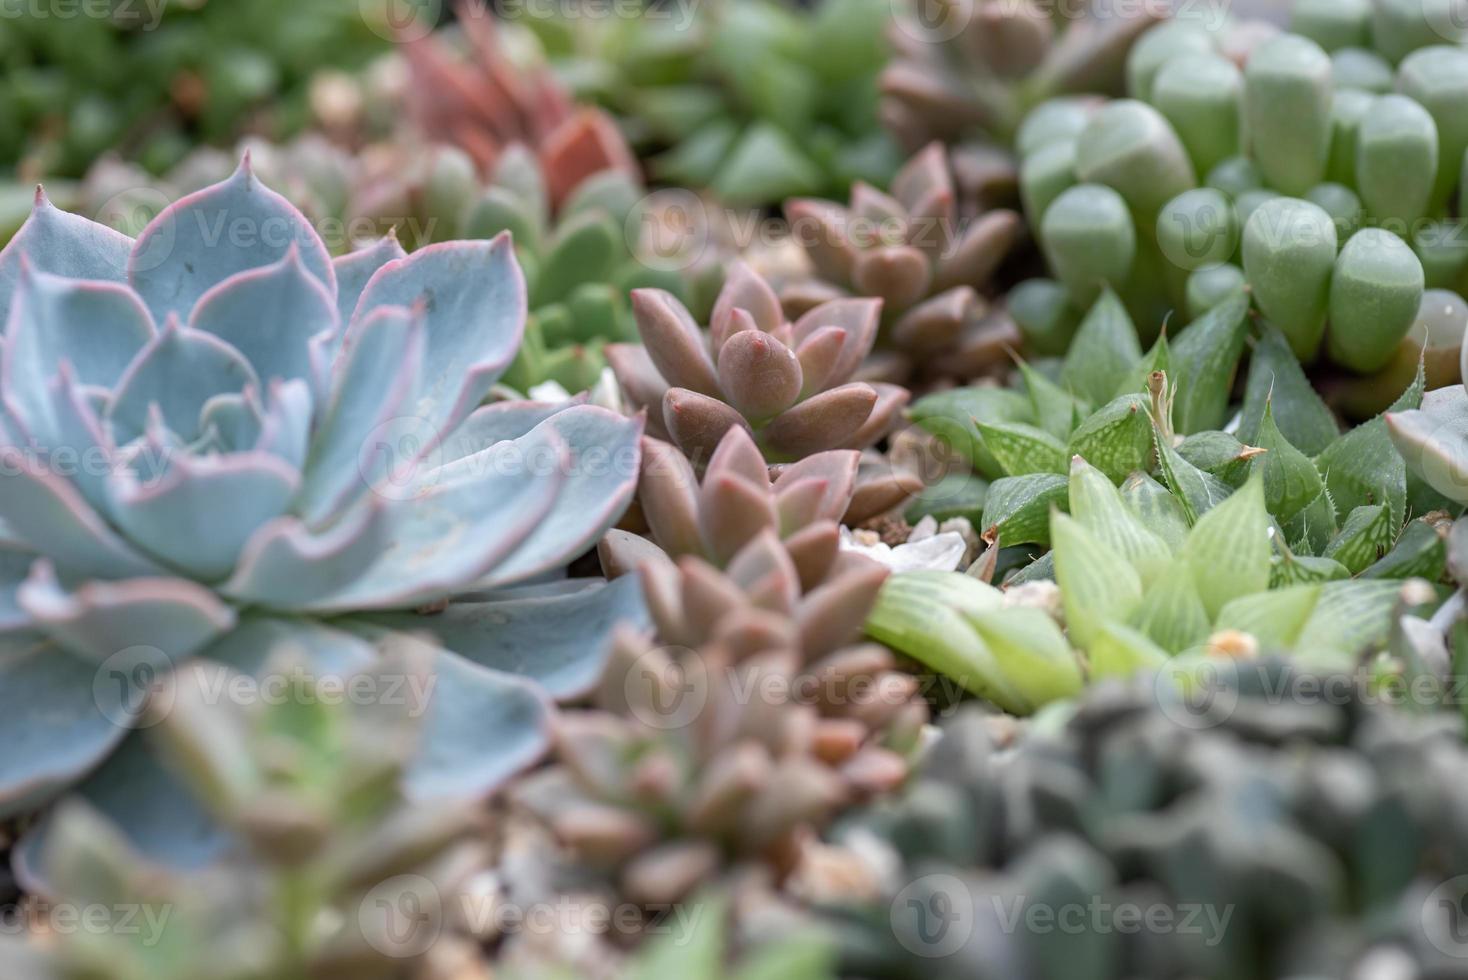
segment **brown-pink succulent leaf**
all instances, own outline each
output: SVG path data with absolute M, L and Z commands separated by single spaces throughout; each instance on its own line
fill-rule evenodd
M 743 415 L 758 422 L 773 417 L 793 405 L 801 394 L 803 379 L 801 363 L 795 352 L 770 334 L 755 330 L 746 330 L 732 334 L 719 350 L 717 370 L 719 385 L 726 399 Z
M 904 387 L 891 384 L 880 383 L 871 385 L 877 394 L 877 400 L 866 420 L 854 435 L 848 439 L 844 448 L 861 449 L 871 446 L 887 435 L 910 398 L 910 392 Z
M 840 353 L 823 386 L 843 384 L 850 380 L 869 353 L 876 340 L 882 312 L 882 300 L 872 298 L 844 298 L 825 303 L 803 314 L 794 325 L 794 336 L 796 344 L 802 344 L 826 327 L 835 326 L 845 331 L 846 337 Z
M 927 295 L 932 279 L 932 271 L 926 255 L 919 249 L 909 246 L 886 246 L 859 252 L 853 267 L 852 284 L 854 290 L 862 295 L 881 298 L 890 314 L 904 311 Z
M 757 742 L 750 741 L 733 745 L 726 751 L 716 754 L 702 774 L 688 813 L 689 824 L 695 831 L 710 835 L 719 835 L 734 829 L 745 806 L 767 786 L 774 766 L 768 750 Z
M 550 132 L 540 147 L 539 155 L 552 207 L 559 207 L 581 183 L 591 176 L 608 171 L 622 173 L 637 183 L 641 182 L 641 172 L 636 159 L 617 125 L 605 111 L 592 107 L 580 107 L 567 119 Z
M 804 596 L 797 614 L 802 648 L 807 657 L 817 657 L 835 651 L 859 634 L 867 615 L 888 575 L 888 568 L 867 560 L 863 567 L 851 566 Z
M 857 181 L 852 185 L 849 211 L 854 223 L 847 233 L 858 247 L 865 248 L 881 244 L 898 244 L 905 240 L 907 211 L 898 200 L 862 181 Z
M 849 238 L 851 215 L 841 206 L 832 202 L 818 199 L 798 198 L 785 203 L 785 212 L 793 240 L 804 249 L 818 275 L 829 282 L 845 283 L 851 280 L 856 251 Z
M 631 734 L 616 716 L 605 712 L 585 711 L 558 715 L 553 724 L 555 751 L 558 758 L 581 784 L 599 794 L 615 792 L 623 762 L 632 746 Z
M 828 491 L 828 481 L 818 478 L 806 478 L 789 483 L 776 493 L 776 505 L 780 520 L 781 534 L 790 534 L 816 521 Z
M 910 135 L 906 145 L 929 140 L 935 136 L 955 135 L 971 127 L 988 127 L 998 121 L 990 105 L 971 98 L 967 90 L 951 75 L 936 73 L 914 64 L 899 60 L 889 64 L 880 77 L 880 87 L 883 95 L 901 106 L 905 114 L 915 117 L 916 125 L 903 127 Z
M 668 843 L 635 857 L 624 870 L 620 879 L 623 894 L 632 902 L 651 907 L 666 907 L 685 898 L 718 871 L 722 858 L 717 847 L 710 842 L 681 840 Z
M 988 66 L 1001 78 L 1016 79 L 1027 75 L 1041 64 L 1049 51 L 1055 34 L 1055 25 L 1049 13 L 1036 4 L 984 4 L 975 12 L 976 20 L 963 31 L 959 39 L 977 61 Z
M 706 477 L 700 492 L 700 524 L 706 554 L 719 565 L 725 564 L 746 544 L 762 531 L 778 529 L 778 518 L 773 499 L 767 488 L 731 474 L 717 474 Z
M 796 568 L 803 590 L 813 589 L 828 576 L 839 554 L 839 525 L 834 522 L 822 522 L 805 527 L 786 538 L 784 544 Z
M 791 558 L 783 546 L 775 529 L 766 529 L 748 543 L 731 559 L 726 568 L 726 575 L 748 595 L 752 603 L 757 607 L 788 616 L 792 614 L 800 593 L 798 572 Z
M 809 759 L 796 756 L 780 760 L 770 775 L 765 792 L 758 795 L 747 809 L 744 832 L 748 840 L 755 846 L 770 846 L 801 826 L 822 823 L 846 801 L 848 796 L 845 786 L 833 771 Z
M 711 456 L 721 440 L 732 428 L 749 429 L 749 424 L 734 408 L 719 400 L 683 388 L 670 388 L 663 399 L 663 422 L 673 442 L 697 464 Z
M 581 859 L 595 866 L 614 866 L 644 850 L 658 839 L 658 829 L 650 819 L 623 808 L 589 801 L 572 800 L 563 802 L 549 818 L 551 826 L 558 839 Z
M 978 377 L 1009 359 L 1010 355 L 1020 347 L 1023 337 L 1017 325 L 1006 309 L 996 309 L 980 315 L 967 325 L 952 356 L 954 373 L 963 377 Z
M 819 680 L 822 689 L 841 693 L 852 687 L 866 683 L 868 679 L 896 669 L 896 661 L 891 651 L 880 645 L 868 643 L 844 648 L 820 658 L 810 665 L 807 672 Z
M 935 290 L 946 290 L 961 286 L 970 286 L 978 289 L 986 285 L 999 265 L 1010 253 L 1022 234 L 1023 224 L 1018 212 L 999 208 L 985 213 L 967 229 L 962 237 L 940 260 L 933 284 Z
M 1119 92 L 1124 88 L 1126 60 L 1133 45 L 1145 31 L 1170 16 L 1165 6 L 1147 4 L 1130 16 L 1105 19 L 1089 18 L 1073 23 L 1060 37 L 1045 64 L 1044 79 L 1056 94 L 1103 92 Z
M 674 561 L 665 556 L 638 566 L 645 601 L 657 635 L 666 643 L 682 646 L 691 646 L 698 641 L 683 612 L 681 575 Z M 625 637 L 619 632 L 616 637 L 620 644 L 645 643 L 645 637 L 634 634 Z
M 854 756 L 861 748 L 868 735 L 866 726 L 852 719 L 840 718 L 822 718 L 817 724 L 812 743 L 812 754 L 828 765 L 838 766 Z
M 803 378 L 801 397 L 807 397 L 829 386 L 847 338 L 846 330 L 833 326 L 824 326 L 817 329 L 799 342 L 796 353 L 801 365 Z
M 961 199 L 984 205 L 1014 200 L 1018 193 L 1018 168 L 1014 157 L 1006 151 L 991 145 L 965 144 L 954 148 L 949 155 L 954 177 Z M 1097 99 L 1098 105 L 1104 103 L 1105 99 Z
M 799 655 L 791 649 L 765 651 L 737 662 L 731 671 L 724 672 L 731 682 L 732 689 L 743 703 L 739 705 L 737 735 L 761 740 L 778 755 L 788 748 L 793 693 L 785 682 L 799 673 Z
M 830 451 L 809 456 L 795 463 L 780 467 L 774 483 L 777 496 L 797 484 L 813 479 L 823 480 L 827 487 L 815 515 L 815 519 L 835 521 L 845 512 L 856 484 L 861 458 L 857 451 Z
M 717 624 L 708 640 L 727 652 L 736 661 L 767 651 L 792 649 L 798 642 L 798 633 L 794 622 L 789 615 L 763 608 L 746 607 L 728 615 Z
M 915 701 L 920 691 L 919 680 L 911 674 L 900 671 L 889 671 L 875 677 L 873 688 L 866 697 L 852 702 L 847 713 L 874 730 L 884 731 L 895 740 L 905 733 L 909 733 L 924 724 L 925 706 Z
M 951 346 L 961 334 L 968 318 L 978 302 L 978 296 L 971 287 L 962 286 L 947 290 L 912 307 L 892 327 L 892 341 L 903 349 L 919 354 L 931 354 Z
M 706 479 L 727 475 L 737 476 L 756 486 L 765 487 L 770 483 L 769 468 L 762 455 L 747 431 L 741 428 L 731 430 L 719 444 L 709 461 L 706 472 Z
M 702 637 L 710 635 L 721 619 L 744 606 L 745 596 L 735 583 L 707 562 L 693 556 L 686 556 L 677 562 L 682 580 L 682 600 L 684 616 L 694 634 Z
M 631 292 L 631 305 L 644 348 L 652 365 L 669 386 L 687 389 L 716 398 L 720 393 L 714 366 L 701 331 L 682 303 L 666 291 L 659 289 L 636 289 Z
M 764 331 L 773 331 L 784 322 L 785 318 L 781 305 L 774 291 L 767 282 L 741 260 L 731 266 L 724 285 L 717 298 L 711 315 L 710 330 L 715 351 L 719 348 L 733 330 L 730 321 L 734 309 L 743 309 L 748 313 L 757 328 Z
M 861 525 L 891 511 L 923 490 L 925 483 L 915 474 L 889 467 L 875 468 L 863 467 L 849 505 L 842 519 L 844 523 L 853 526 Z
M 702 553 L 702 539 L 699 524 L 698 480 L 689 460 L 674 447 L 660 440 L 644 437 L 638 489 L 638 498 L 655 542 L 663 551 L 672 556 Z
M 604 576 L 610 580 L 635 572 L 646 562 L 667 558 L 666 552 L 652 541 L 641 535 L 613 527 L 606 533 L 598 544 L 598 557 Z
M 893 192 L 901 202 L 907 214 L 907 243 L 922 250 L 932 263 L 948 250 L 956 224 L 956 195 L 946 157 L 946 151 L 941 143 L 933 143 L 914 157 L 894 178 Z
M 815 279 L 805 279 L 782 285 L 780 296 L 783 308 L 788 316 L 797 318 L 822 304 L 847 297 L 845 291 L 829 282 Z M 838 281 L 844 282 L 849 280 L 849 274 Z
M 877 391 L 867 384 L 853 383 L 828 390 L 799 403 L 774 419 L 764 429 L 762 435 L 767 452 L 784 459 L 799 459 L 814 453 L 846 446 L 862 427 L 876 405 L 878 398 Z
M 904 758 L 891 750 L 878 746 L 870 745 L 865 747 L 842 766 L 839 771 L 848 784 L 864 795 L 872 796 L 892 792 L 902 785 L 908 774 L 908 767 Z

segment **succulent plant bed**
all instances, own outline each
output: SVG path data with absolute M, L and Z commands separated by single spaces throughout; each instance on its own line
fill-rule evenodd
M 0 113 L 0 594 L 0 974 L 20 980 L 1059 978 L 1451 977 L 1468 964 L 1468 611 L 1468 350 L 1468 34 L 1453 0 L 1297 0 L 1292 6 L 991 0 L 451 5 L 321 4 L 245 14 L 221 4 L 51 3 L 0 12 L 0 58 L 16 96 Z

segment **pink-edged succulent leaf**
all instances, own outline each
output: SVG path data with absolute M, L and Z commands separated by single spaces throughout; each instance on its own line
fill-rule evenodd
M 566 472 L 554 503 L 555 519 L 543 522 L 479 583 L 484 588 L 508 586 L 565 565 L 587 550 L 621 517 L 633 499 L 639 476 L 643 417 L 627 418 L 597 406 L 582 405 L 554 414 L 525 438 L 531 441 L 542 430 L 557 433 L 568 449 Z
M 216 395 L 239 393 L 247 387 L 259 388 L 259 381 L 248 361 L 235 349 L 213 335 L 181 326 L 171 314 L 161 331 L 137 355 L 122 376 L 106 408 L 105 417 L 119 446 L 140 437 L 148 428 L 150 417 L 156 412 L 168 430 L 190 443 L 201 435 L 200 422 L 205 405 Z
M 686 556 L 678 561 L 681 583 L 681 601 L 683 614 L 689 627 L 700 637 L 708 637 L 721 619 L 744 606 L 748 599 L 733 581 L 707 562 L 694 556 Z
M 81 384 L 106 389 L 115 385 L 130 362 L 155 334 L 153 321 L 136 296 L 122 284 L 60 278 L 37 270 L 26 260 L 22 260 L 6 324 L 3 354 L 3 397 L 9 413 L 27 429 L 42 428 L 51 400 L 45 387 L 66 361 Z M 29 432 L 41 440 L 41 432 Z
M 228 578 L 249 539 L 269 521 L 285 513 L 299 485 L 299 472 L 278 457 L 267 453 L 252 452 L 198 456 L 179 455 L 159 478 L 145 482 L 126 469 L 114 473 L 108 480 L 109 515 L 114 525 L 143 550 L 193 577 L 209 583 Z
M 0 519 L 15 537 L 54 562 L 60 572 L 69 578 L 118 579 L 164 575 L 164 569 L 125 541 L 89 506 L 73 483 L 14 448 L 0 451 Z
M 411 404 L 404 407 L 441 440 L 476 408 L 517 353 L 525 325 L 527 306 L 525 279 L 515 258 L 508 232 L 490 241 L 450 242 L 427 246 L 406 258 L 383 264 L 365 287 L 352 321 L 365 319 L 373 309 L 384 305 L 421 309 L 426 325 L 426 346 L 419 385 Z
M 9 311 L 24 262 L 38 272 L 71 279 L 125 284 L 128 258 L 134 244 L 131 239 L 102 224 L 57 209 L 38 187 L 33 212 L 0 253 L 0 311 Z
M 607 360 L 628 400 L 637 407 L 649 407 L 660 429 L 662 420 L 658 411 L 668 390 L 669 386 L 652 361 L 645 347 L 639 344 L 609 344 L 604 351 Z M 665 439 L 666 433 L 661 435 L 655 430 L 650 430 L 651 434 Z
M 631 304 L 647 357 L 667 385 L 687 389 L 711 396 L 719 395 L 719 386 L 704 336 L 682 303 L 666 291 L 658 289 L 638 289 L 631 292 Z
M 732 406 L 748 418 L 760 421 L 774 416 L 791 406 L 800 395 L 803 379 L 801 364 L 795 353 L 771 335 L 757 330 L 743 330 L 731 335 L 718 352 L 718 373 L 719 387 Z
M 840 544 L 839 525 L 834 521 L 822 521 L 808 525 L 785 538 L 784 545 L 796 568 L 803 590 L 813 589 L 828 576 L 839 554 Z
M 367 246 L 337 258 L 333 262 L 337 283 L 337 297 L 338 321 L 343 329 L 349 323 L 367 284 L 380 268 L 387 264 L 408 257 L 395 234 L 389 234 Z
M 279 517 L 261 526 L 244 546 L 232 576 L 218 587 L 221 593 L 237 601 L 282 610 L 303 608 L 349 586 L 368 568 L 388 543 L 383 501 L 369 496 L 325 529 L 315 533 L 297 516 Z
M 618 625 L 640 630 L 650 625 L 639 576 L 630 575 L 609 583 L 581 580 L 496 593 L 482 600 L 458 601 L 431 618 L 411 613 L 385 613 L 361 617 L 364 622 L 396 631 L 430 633 L 444 647 L 486 668 L 531 679 L 553 698 L 564 701 L 582 698 L 596 686 L 606 665 L 611 634 Z
M 776 493 L 776 503 L 782 535 L 793 533 L 818 519 L 829 485 L 825 479 L 811 477 L 789 482 Z
M 436 469 L 414 468 L 401 482 L 381 485 L 372 491 L 385 500 L 388 545 L 364 573 L 342 589 L 312 602 L 309 607 L 317 611 L 410 608 L 467 590 L 515 552 L 555 510 L 561 490 L 569 478 L 570 451 L 557 429 L 550 427 L 554 417 L 520 439 L 500 443 Z
M 776 529 L 766 529 L 743 547 L 728 563 L 726 573 L 756 607 L 785 616 L 792 615 L 800 593 L 799 574 L 792 560 L 781 544 Z
M 254 175 L 247 155 L 230 179 L 179 199 L 154 218 L 137 238 L 127 264 L 128 280 L 159 322 L 171 313 L 186 319 L 197 302 L 207 291 L 238 273 L 278 263 L 295 247 L 308 273 L 318 279 L 332 298 L 338 289 L 329 251 L 304 216 L 281 195 L 263 185 Z
M 950 218 L 955 192 L 944 144 L 932 141 L 904 164 L 892 180 L 892 193 L 906 213 L 916 218 Z
M 296 504 L 297 512 L 312 523 L 322 522 L 365 493 L 368 486 L 394 467 L 410 466 L 430 434 L 420 431 L 411 433 L 413 441 L 397 447 L 389 441 L 395 432 L 391 421 L 401 416 L 417 385 L 426 344 L 424 319 L 402 307 L 378 307 L 350 327 L 346 347 L 336 366 L 330 399 L 321 417 L 304 472 L 303 485 Z
M 797 459 L 826 450 L 845 447 L 859 432 L 877 404 L 878 394 L 870 385 L 853 383 L 828 390 L 796 405 L 773 420 L 763 431 L 763 439 L 767 452 L 786 459 Z
M 313 430 L 315 404 L 308 382 L 303 380 L 284 381 L 277 379 L 268 384 L 265 404 L 258 409 L 260 420 L 259 432 L 253 447 L 254 451 L 270 455 L 283 461 L 299 474 L 305 465 Z M 248 448 L 248 443 L 238 443 L 239 448 Z M 251 390 L 246 393 L 253 398 L 255 393 Z
M 859 222 L 863 237 L 869 236 L 875 241 L 883 240 L 900 241 L 905 237 L 907 210 L 898 200 L 862 181 L 857 181 L 852 185 L 850 211 L 854 219 Z
M 104 511 L 106 505 L 105 483 L 108 472 L 116 462 L 112 444 L 87 393 L 77 381 L 68 363 L 63 362 L 56 374 L 45 382 L 46 405 L 28 405 L 24 418 L 25 428 L 36 447 L 74 454 L 75 465 L 64 462 L 66 456 L 57 456 L 58 462 L 66 466 L 66 474 L 92 508 Z
M 734 309 L 743 309 L 748 313 L 757 328 L 764 331 L 773 331 L 785 321 L 781 305 L 774 291 L 762 277 L 742 261 L 736 261 L 729 270 L 724 285 L 717 298 L 710 318 L 710 330 L 713 347 L 717 351 L 732 331 L 731 317 Z
M 438 650 L 431 668 L 436 681 L 429 698 L 427 719 L 418 750 L 405 775 L 405 791 L 411 800 L 426 802 L 486 798 L 514 776 L 535 764 L 550 747 L 551 706 L 538 686 L 520 677 L 488 668 L 451 652 Z
M 34 811 L 81 778 L 118 746 L 127 732 L 128 716 L 110 717 L 97 705 L 93 686 L 98 665 L 76 657 L 32 635 L 0 638 L 0 713 L 6 720 L 6 737 L 12 749 L 0 756 L 0 818 L 7 819 Z
M 664 397 L 662 404 L 663 423 L 675 444 L 696 463 L 711 456 L 727 432 L 734 428 L 749 429 L 748 422 L 734 409 L 722 401 L 681 388 L 671 388 Z
M 294 244 L 283 259 L 270 265 L 242 272 L 209 289 L 200 297 L 189 318 L 189 328 L 222 338 L 246 358 L 261 381 L 312 379 L 314 374 L 310 349 L 312 340 L 319 335 L 334 336 L 339 328 L 336 299 L 306 267 Z
M 863 298 L 859 299 L 839 299 L 824 303 L 805 313 L 794 325 L 795 342 L 802 344 L 826 327 L 834 326 L 844 331 L 846 335 L 840 354 L 823 384 L 823 388 L 846 383 L 853 377 L 871 350 L 876 340 L 882 312 L 882 300 Z
M 684 455 L 671 445 L 656 439 L 644 438 L 642 446 L 642 466 L 638 489 L 638 497 L 653 538 L 666 553 L 675 557 L 685 554 L 701 554 L 703 549 L 698 517 L 698 482 L 692 466 Z
M 494 402 L 476 409 L 436 451 L 435 455 L 443 464 L 465 457 L 500 441 L 518 439 L 551 416 L 587 402 L 583 394 L 566 402 L 552 403 L 528 401 L 512 401 Z
M 89 581 L 70 591 L 60 583 L 51 564 L 43 560 L 33 566 L 31 576 L 19 590 L 18 600 L 37 628 L 74 654 L 101 662 L 128 648 L 148 648 L 175 664 L 193 655 L 234 626 L 236 612 L 208 588 L 181 578 L 131 579 L 113 582 Z

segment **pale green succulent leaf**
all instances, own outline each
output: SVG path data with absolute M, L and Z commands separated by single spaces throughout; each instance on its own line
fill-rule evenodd
M 984 509 L 983 530 L 986 535 L 991 534 L 999 547 L 1031 543 L 1045 545 L 1050 543 L 1050 512 L 1052 508 L 1068 509 L 1068 482 L 1065 476 L 1047 473 L 1005 478 L 994 481 L 990 486 Z
M 1124 385 L 1143 356 L 1136 329 L 1116 293 L 1109 288 L 1104 290 L 1082 321 L 1065 357 L 1059 382 L 1081 398 L 1098 405 L 1106 403 L 1119 388 Z
M 1142 581 L 1130 563 L 1074 519 L 1057 511 L 1051 518 L 1051 524 L 1056 580 L 1060 587 L 1067 624 L 1072 642 L 1082 649 L 1088 648 L 1105 621 L 1126 620 L 1142 600 Z
M 1210 616 L 1216 616 L 1227 602 L 1239 596 L 1261 591 L 1268 587 L 1271 548 L 1269 518 L 1264 501 L 1263 481 L 1257 477 L 1251 479 L 1238 491 L 1199 518 L 1183 547 L 1181 554 L 1191 572 L 1200 596 Z

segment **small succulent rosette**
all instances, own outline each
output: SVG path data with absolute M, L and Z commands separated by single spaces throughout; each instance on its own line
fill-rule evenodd
M 613 345 L 607 349 L 611 365 L 632 403 L 650 409 L 649 432 L 671 441 L 698 464 L 705 464 L 729 428 L 740 427 L 751 433 L 770 462 L 786 462 L 829 449 L 869 447 L 886 435 L 908 397 L 907 390 L 891 384 L 869 384 L 852 380 L 876 338 L 880 315 L 880 299 L 841 299 L 818 305 L 791 324 L 770 284 L 742 262 L 733 267 L 715 305 L 708 331 L 701 329 L 683 305 L 665 291 L 637 290 L 631 297 L 643 346 Z
M 369 662 L 383 646 L 425 644 L 434 650 L 435 691 L 425 741 L 408 778 L 416 794 L 482 793 L 535 758 L 546 744 L 547 696 L 573 695 L 595 683 L 603 655 L 594 641 L 612 618 L 641 615 L 635 583 L 554 582 L 506 595 L 503 590 L 555 576 L 621 515 L 635 488 L 642 422 L 583 404 L 481 403 L 517 350 L 525 316 L 525 288 L 508 239 L 433 245 L 407 257 L 392 239 L 335 261 L 302 215 L 252 175 L 248 158 L 231 178 L 172 204 L 134 239 L 55 208 L 38 192 L 34 214 L 0 257 L 0 305 L 7 313 L 0 388 L 4 406 L 0 510 L 4 528 L 0 726 L 15 748 L 0 765 L 0 813 L 27 812 L 84 778 L 81 793 L 160 853 L 201 839 L 176 828 L 196 813 L 130 733 L 153 677 L 197 656 L 257 675 L 270 649 L 288 645 L 323 673 Z
M 890 195 L 862 182 L 854 185 L 849 206 L 812 198 L 788 201 L 785 210 L 793 239 L 804 248 L 819 278 L 816 282 L 795 284 L 782 291 L 782 300 L 795 313 L 834 296 L 852 295 L 881 298 L 886 344 L 916 362 L 899 373 L 904 375 L 921 365 L 950 376 L 974 374 L 1001 358 L 1006 345 L 1013 346 L 1020 339 L 1003 318 L 985 319 L 993 274 L 1020 239 L 1023 226 L 1018 212 L 996 208 L 972 216 L 960 213 L 957 193 L 943 144 L 933 143 L 911 159 L 893 179 Z

